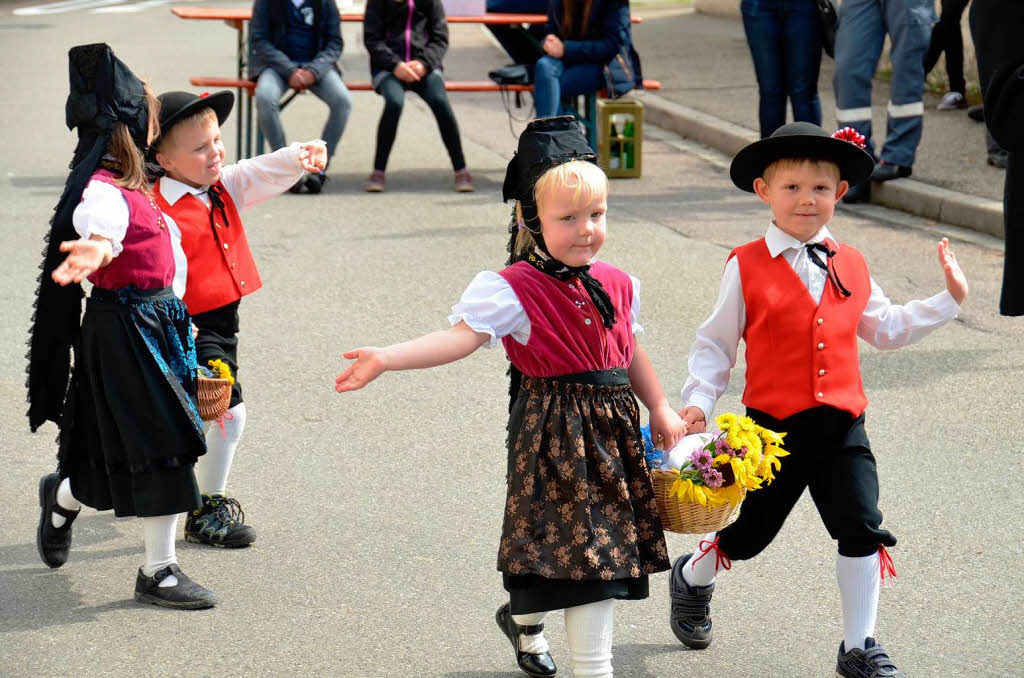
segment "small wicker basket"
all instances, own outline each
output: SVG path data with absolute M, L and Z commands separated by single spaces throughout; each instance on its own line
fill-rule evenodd
M 200 415 L 203 421 L 212 421 L 222 417 L 229 407 L 231 396 L 231 381 L 227 379 L 206 377 L 199 375 L 198 380 L 198 407 Z
M 688 534 L 703 534 L 721 529 L 735 521 L 739 515 L 741 503 L 734 505 L 728 502 L 720 506 L 709 509 L 697 503 L 683 502 L 670 494 L 674 482 L 678 476 L 677 472 L 655 469 L 651 473 L 659 515 L 665 531 Z

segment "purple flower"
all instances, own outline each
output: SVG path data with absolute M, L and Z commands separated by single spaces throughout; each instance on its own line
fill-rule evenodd
M 715 440 L 715 456 L 723 454 L 727 454 L 731 456 L 735 456 L 734 452 L 723 437 L 722 437 Z
M 713 462 L 713 460 L 710 452 L 704 449 L 700 449 L 691 454 L 691 461 L 695 468 L 702 470 L 710 468 Z
M 701 471 L 702 478 L 706 486 L 712 488 L 721 488 L 724 482 L 724 478 L 721 472 L 713 468 L 708 468 Z
M 737 456 L 742 459 L 745 459 L 747 454 L 748 454 L 749 450 L 746 446 L 742 446 L 740 453 Z

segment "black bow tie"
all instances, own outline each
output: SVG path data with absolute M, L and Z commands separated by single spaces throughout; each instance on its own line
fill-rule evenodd
M 809 258 L 813 264 L 825 271 L 827 276 L 836 286 L 845 297 L 849 297 L 853 294 L 843 285 L 838 276 L 833 258 L 837 252 L 823 243 L 806 244 L 805 246 Z M 815 249 L 825 254 L 827 263 L 823 262 L 819 257 L 814 254 Z
M 205 191 L 208 196 L 211 204 L 210 217 L 210 224 L 216 239 L 216 226 L 214 213 L 215 209 L 220 211 L 225 228 L 229 228 L 230 224 L 225 207 L 225 203 L 222 197 L 222 189 L 216 185 L 212 185 Z

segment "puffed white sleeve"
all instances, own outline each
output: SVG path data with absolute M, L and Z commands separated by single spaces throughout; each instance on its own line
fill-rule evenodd
M 448 320 L 453 326 L 463 321 L 474 331 L 489 334 L 488 348 L 494 347 L 500 338 L 511 335 L 517 342 L 524 345 L 529 341 L 530 325 L 528 317 L 518 298 L 507 281 L 495 272 L 484 271 L 476 275 L 464 292 L 459 302 L 453 306 Z
M 113 257 L 118 256 L 123 249 L 122 242 L 126 234 L 129 222 L 129 208 L 126 200 L 120 190 L 114 186 L 103 181 L 91 180 L 83 191 L 81 202 L 74 210 L 72 219 L 75 230 L 85 240 L 95 234 L 111 241 Z
M 642 334 L 644 330 L 643 326 L 639 324 L 638 320 L 640 309 L 640 301 L 641 283 L 635 276 L 629 275 L 632 285 L 631 320 L 632 333 L 636 336 Z

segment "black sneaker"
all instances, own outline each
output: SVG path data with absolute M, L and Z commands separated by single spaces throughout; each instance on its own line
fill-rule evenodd
M 322 172 L 314 174 L 308 174 L 305 180 L 305 184 L 307 191 L 311 194 L 317 194 L 321 193 L 324 184 L 327 180 L 326 174 Z
M 509 604 L 505 603 L 497 610 L 495 618 L 499 627 L 510 642 L 516 654 L 517 663 L 522 671 L 534 678 L 547 678 L 556 674 L 557 668 L 549 653 L 534 654 L 520 650 L 520 635 L 534 635 L 543 631 L 543 624 L 531 626 L 522 626 L 517 624 L 512 617 Z
M 987 157 L 987 164 L 1000 169 L 1006 169 L 1008 164 L 1008 151 L 1001 149 L 998 150 L 990 151 Z
M 212 592 L 193 581 L 179 569 L 178 564 L 172 564 L 158 571 L 151 577 L 145 576 L 140 568 L 136 580 L 134 596 L 136 601 L 176 609 L 203 609 L 215 606 L 216 598 Z M 159 583 L 172 574 L 177 580 L 177 585 L 160 588 Z
M 882 647 L 873 638 L 868 637 L 865 642 L 865 649 L 855 648 L 845 653 L 845 644 L 841 643 L 838 654 L 836 671 L 838 678 L 901 678 L 904 674 L 900 672 Z
M 185 537 L 187 541 L 227 548 L 236 548 L 251 545 L 256 539 L 256 534 L 253 528 L 244 524 L 244 512 L 235 498 L 228 498 L 221 494 L 203 495 L 203 507 L 188 513 L 185 525 Z
M 69 511 L 57 505 L 56 495 L 61 479 L 57 473 L 50 473 L 42 477 L 39 484 L 39 501 L 41 508 L 40 520 L 37 529 L 37 550 L 44 563 L 51 568 L 58 568 L 66 563 L 72 538 L 72 524 L 81 510 Z M 65 523 L 59 528 L 53 526 L 52 517 L 53 512 L 65 518 Z
M 708 586 L 691 586 L 684 580 L 683 569 L 693 553 L 678 558 L 673 565 L 670 581 L 670 596 L 671 602 L 670 625 L 674 634 L 685 645 L 693 649 L 705 649 L 712 643 L 712 621 L 710 617 L 710 603 L 715 586 L 713 582 Z

